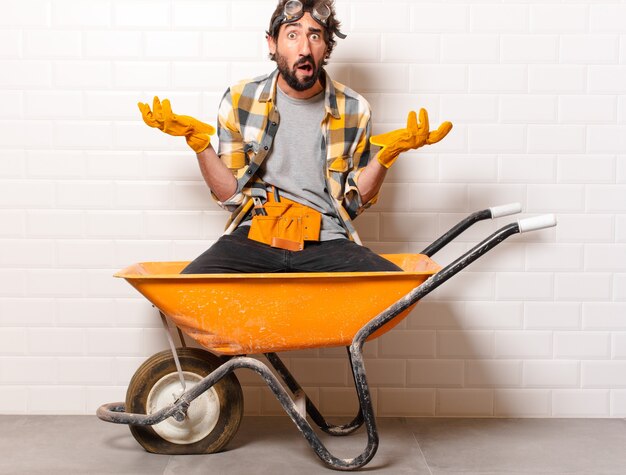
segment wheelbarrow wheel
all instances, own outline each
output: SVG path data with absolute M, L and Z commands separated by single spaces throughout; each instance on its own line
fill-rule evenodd
M 133 436 L 148 452 L 169 455 L 214 453 L 222 450 L 237 432 L 243 413 L 243 396 L 240 384 L 232 372 L 191 402 L 184 420 L 180 423 L 172 417 L 152 426 L 131 425 L 130 429 Z M 130 413 L 151 414 L 174 402 L 183 392 L 181 383 L 171 351 L 167 350 L 152 356 L 141 365 L 132 378 L 127 391 L 126 400 L 126 411 Z M 224 360 L 206 351 L 195 348 L 178 348 L 177 351 L 184 377 L 187 391 L 222 364 Z

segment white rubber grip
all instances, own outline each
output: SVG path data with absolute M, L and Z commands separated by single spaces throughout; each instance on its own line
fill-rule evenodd
M 546 228 L 556 226 L 557 222 L 555 214 L 547 214 L 518 220 L 518 224 L 520 233 L 528 232 Z
M 507 216 L 519 213 L 523 210 L 520 203 L 510 203 L 508 204 L 502 205 L 489 208 L 491 215 L 492 219 L 500 217 Z

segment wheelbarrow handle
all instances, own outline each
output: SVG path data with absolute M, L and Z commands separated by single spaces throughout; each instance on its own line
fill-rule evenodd
M 537 230 L 556 226 L 557 222 L 555 214 L 546 214 L 542 215 L 518 220 L 519 233 L 523 233 Z
M 521 212 L 522 208 L 520 203 L 510 203 L 508 204 L 496 206 L 472 213 L 454 226 L 422 251 L 421 254 L 431 257 L 449 243 L 477 222 L 488 219 L 494 219 L 500 217 L 507 216 Z

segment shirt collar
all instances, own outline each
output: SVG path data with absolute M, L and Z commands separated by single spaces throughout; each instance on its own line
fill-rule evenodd
M 332 81 L 326 71 L 323 68 L 322 73 L 325 84 L 325 104 L 326 112 L 331 115 L 336 119 L 340 119 L 340 115 L 337 104 L 336 91 Z M 261 95 L 258 97 L 260 102 L 275 102 L 276 91 L 278 75 L 278 69 L 276 69 L 268 76 Z

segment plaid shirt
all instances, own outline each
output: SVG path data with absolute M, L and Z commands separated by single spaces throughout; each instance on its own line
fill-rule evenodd
M 219 108 L 218 117 L 219 157 L 232 171 L 238 182 L 237 192 L 223 203 L 214 197 L 220 206 L 232 213 L 227 225 L 227 233 L 233 231 L 253 205 L 252 197 L 266 198 L 265 184 L 255 175 L 264 159 L 270 154 L 279 123 L 279 115 L 274 106 L 278 73 L 277 69 L 272 74 L 239 83 L 226 91 Z M 351 239 L 360 243 L 358 235 L 352 224 L 354 218 L 377 200 L 377 196 L 363 204 L 357 185 L 358 176 L 370 159 L 369 139 L 371 130 L 371 116 L 369 104 L 364 98 L 344 85 L 334 81 L 323 71 L 326 79 L 325 98 L 326 114 L 321 124 L 322 132 L 321 150 L 326 157 L 325 176 L 328 189 L 337 214 Z

